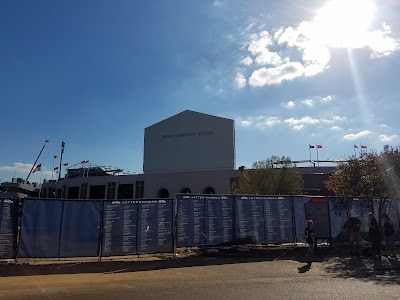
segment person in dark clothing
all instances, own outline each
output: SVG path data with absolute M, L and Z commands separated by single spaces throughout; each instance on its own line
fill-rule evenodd
M 369 238 L 371 243 L 372 243 L 374 259 L 380 260 L 381 258 L 380 243 L 381 245 L 379 225 L 376 218 L 374 214 L 373 213 L 369 213 L 369 221 L 370 219 L 369 226 Z
M 350 255 L 354 254 L 359 256 L 360 252 L 361 234 L 360 235 L 361 222 L 359 218 L 355 217 L 350 217 L 345 223 L 342 228 L 346 230 L 350 233 Z
M 395 229 L 393 221 L 387 213 L 385 213 L 384 216 L 384 224 L 383 224 L 385 239 L 386 246 L 385 250 L 387 251 L 391 251 L 395 250 Z
M 309 246 L 306 257 L 307 257 L 308 266 L 309 265 L 311 265 L 314 253 L 315 242 L 315 238 L 313 226 L 313 221 L 310 219 L 309 218 L 306 222 L 307 226 L 305 230 L 305 234 L 306 242 L 307 242 Z

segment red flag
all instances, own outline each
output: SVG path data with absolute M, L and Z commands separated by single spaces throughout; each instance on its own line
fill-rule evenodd
M 366 149 L 367 147 L 368 146 L 362 145 L 361 144 L 361 148 Z
M 41 164 L 40 164 L 38 165 L 37 165 L 35 169 L 34 168 L 33 173 L 38 172 L 36 171 L 41 171 Z
M 54 170 L 58 170 L 58 167 L 55 167 Z
M 317 145 L 317 148 L 323 148 L 322 145 Z
M 68 166 L 68 163 L 65 163 L 62 165 L 67 166 Z

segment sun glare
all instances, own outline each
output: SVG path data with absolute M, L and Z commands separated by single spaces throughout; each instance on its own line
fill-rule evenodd
M 340 47 L 353 48 L 365 41 L 368 28 L 373 19 L 376 8 L 374 4 L 371 0 L 333 0 L 328 3 L 318 11 L 313 23 L 316 37 L 324 42 L 325 44 L 336 47 Z

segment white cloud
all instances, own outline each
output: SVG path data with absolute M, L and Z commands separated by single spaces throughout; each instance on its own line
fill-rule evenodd
M 273 43 L 272 38 L 268 32 L 266 31 L 262 31 L 258 34 L 255 34 L 251 35 L 252 39 L 247 49 L 251 54 L 255 55 L 262 54 L 265 50 L 266 52 L 267 47 Z
M 344 116 L 339 116 L 335 115 L 337 116 L 333 116 L 329 119 L 322 118 L 321 121 L 322 122 L 327 124 L 331 124 L 337 122 L 342 122 L 346 120 L 347 118 Z
M 340 131 L 343 129 L 341 127 L 337 126 L 333 126 L 329 129 L 333 131 Z
M 252 125 L 253 123 L 252 121 L 246 120 L 241 120 L 240 122 L 239 120 L 239 125 L 242 127 L 248 127 Z
M 382 135 L 379 135 L 379 140 L 385 142 L 390 142 L 399 137 L 397 136 L 399 135 L 391 135 L 389 136 L 384 134 L 380 134 Z
M 299 130 L 303 129 L 305 125 L 312 125 L 320 123 L 320 121 L 311 117 L 307 116 L 306 116 L 299 119 L 291 118 L 284 120 L 284 123 L 291 127 L 294 130 Z
M 260 65 L 278 65 L 282 63 L 282 59 L 279 55 L 278 53 L 265 50 L 256 57 L 255 62 Z
M 377 126 L 384 128 L 388 128 L 389 126 L 385 124 L 381 124 Z
M 279 124 L 283 122 L 277 117 L 256 116 L 251 116 L 244 119 L 239 119 L 238 122 L 239 126 L 243 127 L 247 127 L 254 126 L 260 129 L 270 128 Z
M 298 131 L 304 128 L 304 125 L 300 124 L 302 125 L 296 125 L 292 127 L 292 129 Z
M 292 101 L 288 101 L 287 103 L 283 103 L 283 107 L 284 106 L 289 109 L 291 109 L 295 107 L 295 103 Z
M 213 6 L 218 7 L 220 7 L 222 3 L 220 2 L 222 1 L 213 1 Z
M 343 139 L 348 140 L 355 140 L 360 138 L 365 137 L 371 134 L 371 133 L 373 133 L 368 130 L 363 130 L 365 131 L 362 131 L 356 134 L 348 134 L 343 137 Z
M 251 57 L 247 57 L 243 59 L 240 61 L 241 64 L 249 66 L 250 65 L 253 63 L 253 59 Z
M 25 173 L 29 173 L 33 165 L 31 164 L 27 164 L 16 162 L 18 163 L 15 163 L 11 166 L 0 166 L 0 171 L 15 171 Z
M 322 98 L 319 100 L 322 102 L 328 102 L 332 101 L 333 97 L 331 96 L 327 96 Z
M 306 105 L 311 107 L 312 106 L 314 105 L 314 101 L 311 99 L 304 99 L 306 100 L 302 100 L 301 102 Z
M 246 86 L 247 82 L 247 81 L 245 77 L 242 73 L 238 72 L 239 73 L 236 73 L 235 81 L 236 85 L 236 87 L 240 88 L 244 88 Z
M 315 76 L 328 68 L 331 60 L 331 49 L 337 48 L 354 49 L 369 48 L 371 52 L 371 57 L 376 58 L 386 56 L 400 49 L 400 39 L 393 35 L 390 27 L 384 24 L 369 30 L 364 24 L 364 19 L 375 7 L 371 0 L 352 0 L 351 4 L 343 0 L 332 0 L 319 10 L 313 19 L 303 21 L 294 26 L 283 27 L 271 32 L 264 30 L 258 33 L 253 33 L 249 36 L 242 49 L 253 56 L 252 61 L 260 65 L 269 66 L 254 71 L 249 80 L 249 84 L 254 87 L 278 84 L 285 80 L 291 80 L 303 76 Z M 323 102 L 332 101 L 332 96 L 326 96 L 319 101 Z M 248 66 L 249 59 L 245 64 L 242 59 L 241 64 Z M 247 31 L 254 27 L 252 22 Z M 360 15 L 360 18 L 355 18 L 354 15 Z M 289 56 L 283 58 L 282 53 Z
M 296 62 L 290 62 L 276 67 L 270 68 L 262 68 L 258 70 L 254 71 L 249 79 L 249 85 L 256 87 L 260 87 L 266 85 L 279 84 L 285 80 L 290 80 L 297 77 L 302 76 L 304 72 L 304 68 L 300 63 Z
M 266 119 L 264 123 L 267 127 L 271 127 L 275 125 L 279 124 L 282 122 L 276 117 L 271 117 L 267 119 Z

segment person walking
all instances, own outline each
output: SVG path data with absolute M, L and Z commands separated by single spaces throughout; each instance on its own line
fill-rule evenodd
M 312 260 L 313 260 L 315 243 L 315 238 L 313 225 L 313 221 L 310 219 L 309 218 L 306 222 L 307 227 L 305 229 L 305 235 L 306 241 L 308 244 L 309 245 L 308 250 L 306 256 L 308 265 L 311 266 Z
M 381 258 L 380 243 L 381 245 L 380 232 L 378 222 L 375 216 L 371 211 L 368 215 L 369 217 L 369 238 L 372 245 L 373 250 L 374 260 L 380 260 Z
M 355 217 L 351 217 L 344 223 L 345 224 L 341 227 L 346 230 L 350 233 L 350 255 L 360 255 L 360 250 L 361 236 L 360 232 L 361 226 L 361 222 L 359 218 Z
M 387 213 L 385 213 L 384 216 L 384 224 L 383 224 L 385 240 L 385 249 L 387 252 L 391 252 L 395 250 L 395 230 L 393 221 Z

